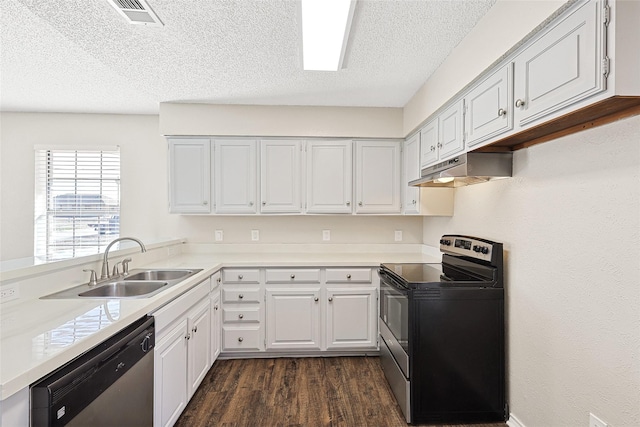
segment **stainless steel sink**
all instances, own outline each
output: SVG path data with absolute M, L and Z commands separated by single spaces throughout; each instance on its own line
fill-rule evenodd
M 126 276 L 125 280 L 129 281 L 172 280 L 182 279 L 193 274 L 194 270 L 146 270 Z
M 148 298 L 157 294 L 173 286 L 178 284 L 189 277 L 203 270 L 201 269 L 172 269 L 140 269 L 132 270 L 128 276 L 122 276 L 112 277 L 95 285 L 85 284 L 49 295 L 41 297 L 41 299 L 88 299 L 92 298 L 105 299 L 121 299 Z
M 112 282 L 78 294 L 78 296 L 83 297 L 114 298 L 126 298 L 137 297 L 153 293 L 162 290 L 162 288 L 168 286 L 168 282 L 164 281 L 132 281 L 126 280 L 122 281 Z

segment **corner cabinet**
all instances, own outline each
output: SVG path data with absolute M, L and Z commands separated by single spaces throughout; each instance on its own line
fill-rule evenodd
M 352 213 L 352 177 L 353 173 L 352 158 L 352 140 L 338 140 L 332 141 L 324 140 L 322 141 L 307 141 L 306 154 L 306 213 Z
M 401 210 L 401 188 L 400 184 L 401 174 L 401 141 L 368 141 L 355 141 L 355 187 L 356 213 L 363 214 L 398 214 Z
M 169 213 L 197 213 L 206 214 L 211 212 L 211 161 L 210 140 L 206 138 L 172 138 L 168 140 L 169 158 Z
M 248 140 L 224 139 L 214 139 L 214 182 L 215 214 L 257 214 L 257 141 L 252 139 Z

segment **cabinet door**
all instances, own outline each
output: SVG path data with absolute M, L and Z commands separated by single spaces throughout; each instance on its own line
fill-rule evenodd
M 302 143 L 298 140 L 263 140 L 260 144 L 261 172 L 261 213 L 301 213 L 301 153 Z
M 205 301 L 190 312 L 188 319 L 189 330 L 188 351 L 189 362 L 188 365 L 188 398 L 191 398 L 205 376 L 211 366 L 211 330 L 210 307 L 210 301 Z
M 257 198 L 257 144 L 255 140 L 215 140 L 214 147 L 214 159 L 215 213 L 222 214 L 255 214 L 257 210 L 256 202 Z
M 218 289 L 212 293 L 211 300 L 211 364 L 213 364 L 221 352 L 221 314 L 222 312 L 220 302 L 220 290 Z
M 306 212 L 311 213 L 352 213 L 351 203 L 352 199 L 352 141 L 309 141 L 307 145 L 307 171 Z
M 420 187 L 409 186 L 407 182 L 420 178 L 421 173 L 420 164 L 420 134 L 417 134 L 404 142 L 403 153 L 403 176 L 402 185 L 404 189 L 404 201 L 403 205 L 405 214 L 418 214 L 420 203 Z
M 471 147 L 509 130 L 513 129 L 513 90 L 513 64 L 509 63 L 488 77 L 469 92 L 465 99 L 466 110 L 465 119 L 465 131 L 467 147 Z
M 356 141 L 356 213 L 400 213 L 400 195 L 401 187 L 400 183 L 401 171 L 401 143 L 396 141 Z
M 430 165 L 438 160 L 438 151 L 439 123 L 438 118 L 436 118 L 425 125 L 420 132 L 420 151 L 421 155 L 420 166 L 423 168 Z
M 188 346 L 187 333 L 187 319 L 183 319 L 180 323 L 161 339 L 154 349 L 154 426 L 172 426 L 177 420 L 188 402 L 187 389 L 187 350 Z
M 526 125 L 605 89 L 605 78 L 601 71 L 603 54 L 602 49 L 602 40 L 601 9 L 598 1 L 588 1 L 542 35 L 515 58 L 515 92 L 516 120 L 521 125 Z
M 320 287 L 310 287 L 303 288 L 266 288 L 266 313 L 267 325 L 266 329 L 267 343 L 267 350 L 292 349 L 320 350 L 321 346 L 320 317 Z
M 170 213 L 209 213 L 211 200 L 210 181 L 211 160 L 209 139 L 173 139 L 169 139 L 169 207 Z
M 449 108 L 439 115 L 439 130 L 438 159 L 444 159 L 456 153 L 460 152 L 464 149 L 463 128 L 463 111 L 464 101 L 460 100 L 449 107 Z
M 362 348 L 374 348 L 378 345 L 376 340 L 377 326 L 377 305 L 376 301 L 377 291 L 375 287 L 348 287 L 343 288 L 327 288 L 327 300 L 328 304 L 326 329 L 327 333 L 327 349 Z

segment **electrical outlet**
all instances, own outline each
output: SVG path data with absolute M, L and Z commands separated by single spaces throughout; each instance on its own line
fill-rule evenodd
M 251 240 L 254 241 L 259 241 L 259 230 L 251 230 Z
M 330 241 L 331 237 L 331 235 L 330 230 L 322 230 L 322 240 L 325 241 Z
M 19 284 L 15 283 L 17 284 L 7 285 L 0 288 L 0 302 L 3 303 L 13 300 L 19 299 Z
M 224 236 L 223 231 L 224 230 L 215 230 L 215 241 L 223 241 Z
M 396 242 L 399 242 L 403 240 L 403 234 L 401 230 L 396 230 L 394 234 L 394 238 Z
M 591 413 L 590 412 L 589 427 L 608 427 L 608 424 L 593 414 Z

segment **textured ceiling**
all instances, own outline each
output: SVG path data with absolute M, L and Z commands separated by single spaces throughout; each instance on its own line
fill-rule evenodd
M 356 7 L 344 69 L 337 72 L 302 71 L 298 2 L 294 0 L 147 0 L 165 25 L 159 28 L 130 25 L 104 0 L 0 0 L 0 23 L 0 109 L 8 111 L 135 113 L 157 113 L 161 102 L 206 102 L 222 104 L 307 105 L 402 107 L 497 0 L 360 0 Z

